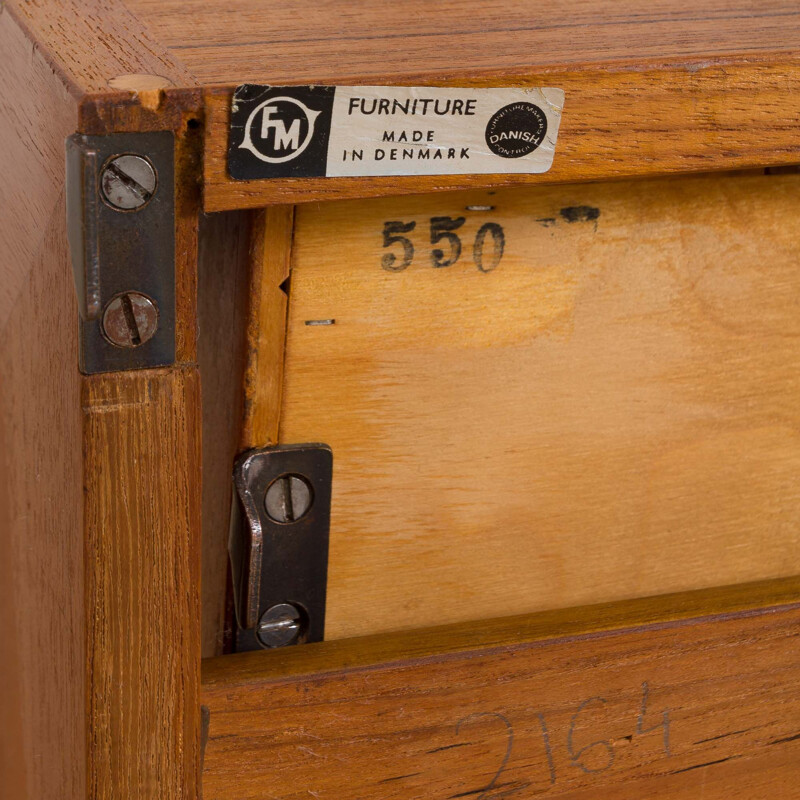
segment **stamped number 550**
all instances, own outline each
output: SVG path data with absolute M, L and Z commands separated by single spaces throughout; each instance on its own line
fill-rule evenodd
M 431 267 L 440 268 L 452 266 L 458 261 L 462 253 L 462 240 L 456 232 L 466 222 L 464 217 L 453 218 L 442 216 L 430 218 L 430 244 L 441 246 L 431 249 L 430 254 Z M 392 272 L 399 272 L 404 270 L 413 262 L 416 248 L 409 237 L 405 236 L 415 230 L 417 222 L 385 221 L 383 231 L 383 248 L 394 248 L 383 255 L 381 263 L 383 269 Z M 502 257 L 505 245 L 505 234 L 501 225 L 488 221 L 480 227 L 475 237 L 472 249 L 473 261 L 481 272 L 490 272 L 496 268 Z

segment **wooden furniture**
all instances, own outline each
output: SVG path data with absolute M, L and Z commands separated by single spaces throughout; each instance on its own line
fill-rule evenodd
M 800 11 L 792 3 L 659 0 L 481 3 L 280 4 L 119 0 L 7 1 L 0 9 L 0 332 L 0 698 L 0 781 L 10 798 L 305 798 L 595 797 L 736 798 L 794 797 L 798 776 L 798 439 L 798 142 L 800 138 Z M 559 87 L 566 95 L 552 168 L 543 173 L 234 179 L 227 167 L 233 91 L 242 83 L 282 86 Z M 324 642 L 231 655 L 235 629 L 227 555 L 234 461 L 244 450 L 324 441 L 334 453 Z M 79 354 L 106 304 L 103 269 L 159 270 L 134 248 L 167 228 L 174 241 L 169 303 L 159 310 L 174 326 L 169 357 L 144 368 L 79 372 Z M 116 137 L 169 131 L 174 197 L 156 226 L 115 239 L 95 154 Z M 404 270 L 383 269 L 385 223 L 416 224 L 406 233 L 415 255 Z M 459 260 L 435 269 L 433 219 L 461 219 Z M 79 168 L 66 187 L 65 140 L 70 136 Z M 488 222 L 503 232 L 503 247 L 478 236 Z

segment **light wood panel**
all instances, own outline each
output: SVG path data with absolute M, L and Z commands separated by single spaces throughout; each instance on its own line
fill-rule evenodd
M 354 178 L 280 179 L 234 182 L 227 173 L 230 90 L 206 91 L 205 208 L 211 210 L 356 197 L 387 196 L 483 186 L 535 185 L 683 172 L 737 169 L 758 166 L 796 164 L 800 158 L 798 143 L 800 100 L 800 63 L 794 56 L 784 56 L 658 61 L 594 64 L 526 71 L 514 67 L 501 74 L 459 69 L 457 76 L 436 76 L 428 71 L 414 78 L 410 85 L 501 86 L 556 86 L 565 90 L 566 96 L 553 165 L 547 173 L 532 175 L 426 176 Z M 381 78 L 376 83 L 396 82 Z M 296 76 L 289 83 L 301 82 Z
M 315 797 L 324 800 L 347 797 L 414 800 L 462 797 L 546 797 L 627 800 L 656 796 L 673 800 L 725 800 L 791 796 L 797 781 L 800 708 L 797 701 L 798 583 L 792 582 L 645 600 L 403 634 L 309 645 L 286 652 L 244 654 L 214 660 L 204 666 L 203 702 L 210 710 L 209 736 L 204 763 L 204 797 L 208 800 Z
M 798 250 L 798 177 L 757 175 L 481 192 L 299 207 L 296 213 L 280 443 L 325 442 L 334 449 L 334 473 L 326 636 L 336 638 L 789 575 L 797 572 L 800 523 L 798 412 L 800 353 Z M 431 267 L 430 219 L 463 216 L 461 259 L 448 269 Z M 385 221 L 413 222 L 414 261 L 401 273 L 381 268 L 383 255 L 401 246 L 381 247 Z M 488 221 L 505 229 L 505 252 L 496 270 L 481 273 L 474 262 L 473 247 L 478 228 Z
M 285 282 L 289 276 L 294 211 L 291 205 L 264 210 L 257 218 L 253 235 L 253 246 L 249 300 L 247 337 L 249 344 L 248 361 L 244 391 L 244 425 L 242 433 L 242 449 L 276 444 L 282 395 L 287 305 L 287 287 Z
M 44 58 L 9 14 L 0 11 L 0 251 L 0 468 L 0 795 L 15 800 L 50 798 L 86 800 L 83 579 L 80 386 L 77 364 L 77 310 L 67 252 L 63 183 L 63 138 L 74 130 L 78 109 Z
M 192 800 L 198 796 L 200 728 L 199 697 L 200 628 L 200 399 L 197 369 L 189 367 L 90 376 L 84 379 L 86 576 L 87 635 L 90 646 L 87 668 L 87 726 L 89 738 L 89 797 L 95 800 L 110 798 Z

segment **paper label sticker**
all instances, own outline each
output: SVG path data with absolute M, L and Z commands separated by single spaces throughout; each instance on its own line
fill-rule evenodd
M 317 177 L 537 173 L 546 172 L 552 165 L 565 92 L 556 88 L 453 88 L 364 86 L 346 87 L 312 86 L 275 87 L 246 84 L 238 87 L 233 95 L 228 156 L 230 177 L 239 180 L 296 177 Z

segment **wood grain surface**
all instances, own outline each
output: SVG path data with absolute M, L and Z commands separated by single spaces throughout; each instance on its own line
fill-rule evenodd
M 800 506 L 795 477 L 800 466 L 797 403 L 800 350 L 797 212 L 799 177 L 754 175 L 463 193 L 298 207 L 296 213 L 280 443 L 325 442 L 334 449 L 334 469 L 326 637 L 337 638 L 790 575 L 796 573 Z M 461 258 L 450 268 L 432 267 L 431 220 L 463 217 Z M 412 263 L 399 273 L 381 267 L 386 254 L 403 255 L 400 243 L 382 247 L 386 221 L 414 222 Z M 475 241 L 485 224 L 502 227 L 506 247 L 497 268 L 483 273 L 476 264 Z M 484 270 L 492 267 L 491 235 L 482 247 Z
M 86 688 L 87 692 L 88 794 L 92 800 L 109 797 L 196 800 L 199 791 L 200 713 L 198 691 L 201 648 L 200 561 L 202 537 L 201 400 L 197 363 L 198 309 L 197 305 L 199 186 L 197 181 L 202 133 L 196 93 L 176 91 L 157 105 L 138 95 L 84 97 L 80 106 L 79 129 L 100 135 L 133 130 L 173 130 L 175 137 L 175 192 L 176 366 L 169 369 L 88 376 L 83 380 L 87 647 Z
M 300 0 L 293 0 L 270 7 L 268 15 L 259 0 L 237 0 L 234 4 L 211 0 L 127 0 L 127 6 L 158 36 L 160 43 L 204 85 L 231 85 L 244 81 L 270 83 L 401 83 L 424 75 L 446 77 L 532 71 L 560 64 L 576 64 L 617 60 L 711 57 L 796 50 L 800 44 L 800 9 L 790 0 L 694 0 L 576 0 L 567 6 L 557 0 L 470 0 L 433 3 L 417 0 L 399 4 L 384 0 L 367 4 L 333 0 L 315 4 L 313 11 Z
M 398 5 L 387 0 L 354 6 L 345 0 L 333 0 L 315 5 L 312 20 L 308 5 L 295 0 L 270 9 L 269 15 L 257 0 L 239 0 L 233 5 L 215 0 L 71 0 L 48 5 L 29 0 L 8 0 L 6 7 L 44 47 L 53 65 L 77 94 L 100 94 L 128 84 L 119 77 L 141 74 L 168 79 L 174 86 L 233 85 L 243 81 L 271 83 L 360 82 L 398 83 L 428 75 L 442 78 L 535 71 L 556 65 L 678 58 L 686 60 L 797 51 L 800 40 L 800 11 L 788 0 L 753 0 L 732 4 L 726 0 L 698 0 L 690 5 L 682 0 L 577 0 L 568 7 L 554 0 L 500 2 L 496 0 L 428 3 L 417 0 Z
M 643 797 L 716 800 L 792 797 L 798 776 L 800 709 L 797 698 L 798 584 L 796 580 L 765 586 L 706 592 L 428 630 L 419 635 L 401 634 L 308 645 L 285 652 L 243 654 L 215 659 L 204 666 L 203 701 L 210 711 L 209 737 L 204 760 L 203 790 L 206 800 L 229 800 L 357 797 L 361 800 L 528 797 L 639 799 Z M 774 595 L 764 608 L 765 594 Z
M 288 287 L 284 282 L 289 278 L 294 209 L 290 206 L 268 208 L 257 217 L 253 234 L 253 250 L 248 308 L 248 358 L 244 392 L 244 422 L 241 445 L 243 449 L 277 444 L 280 407 L 282 399 Z
M 231 509 L 232 467 L 240 446 L 243 415 L 243 390 L 246 349 L 247 306 L 249 301 L 251 253 L 251 217 L 246 211 L 201 216 L 198 273 L 198 362 L 202 384 L 203 439 L 202 558 L 202 650 L 204 657 L 222 653 L 226 614 L 226 584 L 228 572 L 228 543 Z
M 64 227 L 64 138 L 78 130 L 99 134 L 136 130 L 171 129 L 176 132 L 176 350 L 180 361 L 196 360 L 196 286 L 199 142 L 202 134 L 197 93 L 175 89 L 170 97 L 115 89 L 106 82 L 122 73 L 160 71 L 166 86 L 185 83 L 122 4 L 112 2 L 47 4 L 10 2 L 0 8 L 2 172 L 0 230 L 5 254 L 0 302 L 3 505 L 1 511 L 3 576 L 13 599 L 3 610 L 3 732 L 2 785 L 16 798 L 196 797 L 199 781 L 199 553 L 200 535 L 199 386 L 195 371 L 80 378 L 77 365 L 77 308 Z M 81 422 L 81 383 L 85 414 Z
M 196 81 L 189 71 L 161 44 L 141 19 L 131 12 L 129 4 L 120 0 L 60 0 L 54 3 L 31 0 L 6 0 L 3 10 L 13 16 L 40 50 L 72 96 L 78 99 L 94 94 L 116 94 L 111 81 L 123 75 L 157 75 L 176 86 L 194 86 Z M 128 91 L 116 93 L 123 98 Z
M 199 726 L 200 415 L 195 306 L 202 85 L 213 87 L 207 94 L 206 204 L 209 209 L 256 206 L 342 196 L 431 191 L 455 185 L 435 179 L 230 186 L 221 157 L 229 89 L 242 80 L 490 85 L 559 81 L 567 91 L 569 111 L 551 182 L 797 162 L 798 9 L 775 0 L 731 6 L 721 0 L 601 3 L 476 4 L 352 5 L 326 2 L 314 10 L 317 34 L 308 37 L 307 6 L 265 9 L 251 0 L 231 4 L 100 0 L 9 0 L 0 6 L 1 239 L 4 249 L 0 295 L 0 580 L 2 586 L 2 786 L 15 797 L 195 798 L 198 790 Z M 171 128 L 178 133 L 177 368 L 87 379 L 77 376 L 76 312 L 63 223 L 63 138 L 76 130 L 90 133 Z M 758 315 L 718 320 L 713 301 L 734 298 L 725 308 L 744 309 L 740 273 L 712 275 L 715 291 L 697 301 L 698 317 L 678 335 L 698 334 L 700 354 L 685 353 L 679 367 L 704 364 L 707 353 L 724 354 L 732 374 L 753 369 L 738 395 L 719 401 L 731 383 L 718 372 L 694 380 L 704 391 L 694 424 L 726 429 L 741 444 L 739 464 L 721 463 L 723 492 L 702 481 L 723 523 L 716 537 L 733 543 L 708 574 L 714 581 L 750 555 L 734 538 L 760 514 L 761 550 L 749 569 L 734 570 L 731 579 L 795 572 L 791 384 L 794 332 L 787 312 L 794 282 L 782 257 L 790 242 L 791 192 L 773 189 L 786 204 L 780 213 L 757 190 L 747 203 L 721 192 L 713 212 L 729 222 L 735 213 L 753 213 L 744 231 L 767 238 L 756 254 L 777 271 L 765 285 L 756 266 L 748 274 Z M 727 787 L 766 797 L 784 790 L 793 735 L 773 721 L 771 710 L 783 692 L 783 610 L 766 616 L 757 631 L 738 618 L 726 641 L 753 656 L 753 681 L 740 697 L 742 709 L 760 700 L 764 735 L 778 742 L 763 756 L 762 739 L 741 741 L 753 754 L 703 771 L 707 797 Z M 273 441 L 279 398 L 280 313 L 271 323 L 270 351 L 254 388 L 244 443 Z M 350 608 L 340 605 L 338 634 L 425 623 L 417 606 L 375 613 L 367 595 Z M 235 404 L 236 360 L 222 366 L 220 346 L 201 355 L 213 376 L 208 428 Z M 220 461 L 203 480 L 209 525 L 217 552 L 223 492 Z M 668 533 L 680 529 L 697 500 L 669 480 L 661 491 L 677 510 Z M 684 220 L 673 220 L 688 253 L 713 245 Z M 736 489 L 757 502 L 734 525 L 734 510 L 715 506 Z M 569 729 L 567 694 L 553 696 L 553 741 Z M 231 449 L 238 424 L 230 421 L 210 452 L 222 460 Z M 616 685 L 615 710 L 636 701 L 642 686 Z M 697 666 L 681 660 L 697 643 L 689 642 L 663 669 L 671 674 Z M 630 582 L 651 592 L 673 586 L 652 581 L 647 567 Z M 610 546 L 640 536 L 624 518 Z M 440 592 L 463 614 L 462 587 L 451 585 Z M 703 449 L 674 456 L 709 465 L 713 455 Z M 696 279 L 702 295 L 704 277 L 679 267 L 676 282 Z M 356 548 L 347 569 L 368 580 Z M 488 730 L 482 748 L 496 756 L 497 731 Z M 372 346 L 354 363 L 368 377 Z M 747 338 L 754 349 L 739 357 L 732 342 Z M 591 591 L 601 595 L 608 576 L 592 577 Z M 575 286 L 592 270 L 572 263 Z M 689 782 L 699 774 L 688 755 L 683 779 Z M 396 380 L 393 345 L 382 362 Z M 753 240 L 736 244 L 756 264 Z M 240 301 L 223 293 L 218 303 L 228 311 Z M 409 411 L 411 442 L 423 434 Z M 279 292 L 283 274 L 276 268 L 269 291 Z M 682 699 L 677 676 L 662 684 Z M 645 255 L 638 286 L 647 301 Z M 478 795 L 503 795 L 499 780 Z M 421 575 L 438 555 L 423 552 Z M 382 576 L 395 564 L 392 553 L 379 567 Z M 666 310 L 654 329 L 669 333 Z M 667 467 L 666 475 L 683 475 L 683 463 Z M 565 768 L 584 780 L 570 755 Z M 428 498 L 411 491 L 411 509 Z M 664 245 L 658 231 L 645 249 Z M 660 387 L 673 379 L 648 373 Z M 619 329 L 642 330 L 628 318 Z M 634 352 L 646 356 L 646 336 Z M 610 516 L 595 528 L 613 529 Z M 700 572 L 701 547 L 692 565 Z M 292 224 L 284 217 L 284 242 Z
M 83 379 L 84 450 L 87 634 L 90 647 L 87 668 L 87 726 L 89 738 L 89 797 L 98 800 L 109 798 L 192 800 L 197 797 L 200 733 L 199 686 L 200 640 L 199 552 L 200 508 L 200 398 L 197 369 L 188 367 L 96 375 Z
M 76 105 L 46 61 L 9 14 L 0 12 L 0 233 L 0 463 L 0 796 L 15 800 L 86 800 L 85 694 L 84 689 L 85 657 L 83 587 L 83 522 L 82 517 L 80 379 L 77 368 L 77 307 L 67 252 L 63 183 L 64 137 L 73 131 L 77 117 Z
M 296 1 L 265 11 L 257 0 L 169 2 L 154 0 L 79 0 L 47 5 L 28 0 L 9 0 L 5 8 L 24 26 L 74 96 L 81 99 L 81 130 L 91 131 L 99 108 L 138 107 L 142 120 L 159 120 L 187 92 L 206 86 L 205 208 L 212 211 L 337 198 L 393 195 L 482 186 L 547 183 L 796 163 L 800 78 L 800 10 L 787 0 L 759 0 L 732 5 L 726 0 L 657 0 L 579 0 L 567 7 L 555 0 L 533 3 L 528 0 L 391 4 L 388 0 L 357 6 L 338 0 L 315 5 L 311 27 L 307 7 Z M 566 105 L 553 169 L 541 176 L 449 176 L 231 181 L 225 163 L 231 88 L 243 82 L 479 86 L 557 85 L 566 91 Z
M 566 97 L 552 168 L 547 173 L 532 175 L 414 176 L 358 178 L 305 178 L 234 181 L 227 173 L 230 91 L 206 91 L 205 208 L 212 210 L 345 198 L 410 194 L 480 186 L 535 185 L 674 173 L 738 169 L 757 166 L 795 164 L 799 161 L 800 63 L 794 56 L 683 60 L 573 66 L 531 71 L 512 68 L 501 74 L 484 75 L 468 70 L 452 78 L 427 74 L 415 78 L 411 85 L 494 86 L 553 86 L 565 89 Z M 384 78 L 376 83 L 395 82 Z

